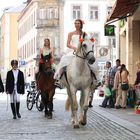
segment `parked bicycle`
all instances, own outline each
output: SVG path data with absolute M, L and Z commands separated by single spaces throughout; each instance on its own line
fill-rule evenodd
M 43 104 L 42 103 L 40 91 L 37 91 L 36 87 L 36 83 L 37 82 L 33 81 L 31 83 L 31 90 L 26 91 L 28 92 L 26 102 L 27 108 L 28 110 L 32 110 L 32 109 L 34 105 L 35 103 L 36 105 L 36 109 L 37 107 L 38 111 L 42 111 L 44 108 Z

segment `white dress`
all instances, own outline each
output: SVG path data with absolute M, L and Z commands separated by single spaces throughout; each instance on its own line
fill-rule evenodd
M 69 65 L 74 57 L 75 57 L 77 56 L 73 55 L 73 51 L 75 50 L 68 48 L 67 49 L 66 54 L 62 56 L 62 57 L 59 64 L 58 65 L 57 70 L 54 76 L 54 80 L 55 79 L 59 80 L 61 76 L 63 67 L 65 67 Z M 99 76 L 99 72 L 98 74 L 99 69 L 97 61 L 95 61 L 94 64 L 90 65 L 89 65 L 91 69 L 95 74 L 98 81 Z M 71 42 L 72 46 L 76 46 L 74 47 L 78 46 L 79 42 L 79 35 L 72 35 Z

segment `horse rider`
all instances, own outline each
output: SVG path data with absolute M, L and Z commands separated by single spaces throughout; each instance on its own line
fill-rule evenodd
M 79 40 L 80 36 L 84 33 L 82 30 L 84 22 L 80 19 L 76 19 L 74 25 L 75 23 L 75 30 L 71 32 L 68 34 L 67 45 L 68 49 L 67 47 L 67 51 L 66 55 L 63 55 L 61 59 L 56 72 L 54 76 L 54 80 L 55 78 L 58 82 L 60 80 L 62 75 L 64 71 L 64 68 L 69 65 L 74 57 L 73 52 L 74 50 L 74 53 L 77 49 L 78 43 L 79 45 Z M 94 64 L 90 65 L 89 66 L 91 70 L 94 74 L 92 75 L 95 75 L 91 77 L 93 77 L 93 83 L 97 85 L 98 87 L 99 83 L 99 69 L 97 61 L 95 61 Z

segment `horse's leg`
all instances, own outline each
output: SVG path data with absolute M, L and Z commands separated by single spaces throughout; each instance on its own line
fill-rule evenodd
M 48 99 L 46 93 L 43 92 L 41 96 L 42 96 L 42 101 L 45 107 L 45 112 L 44 110 L 45 116 L 46 118 L 48 114 Z
M 81 116 L 80 120 L 81 118 L 80 122 L 82 125 L 86 125 L 87 121 L 87 116 L 88 104 L 90 92 L 90 89 L 89 91 L 90 88 L 87 88 L 83 90 L 83 92 L 84 96 L 83 94 L 84 98 L 83 101 L 84 99 L 84 103 L 82 107 L 81 108 L 81 112 L 83 112 L 83 117 Z
M 53 99 L 50 99 L 48 103 L 48 113 L 47 117 L 48 119 L 52 119 L 52 115 L 53 105 Z
M 73 87 L 74 88 L 71 88 L 70 92 L 71 90 L 70 95 L 71 93 L 70 97 L 71 101 L 71 106 L 72 116 L 74 128 L 79 128 L 79 123 L 78 119 L 77 114 L 78 107 L 76 94 L 77 90 Z
M 85 98 L 84 92 L 82 91 L 81 90 L 80 99 L 80 114 L 79 123 L 83 125 L 85 125 L 83 123 L 84 111 L 83 107 Z
M 48 107 L 49 111 L 48 116 L 49 119 L 53 119 L 52 118 L 53 113 L 52 115 L 53 107 L 53 97 L 55 93 L 55 88 L 54 88 L 49 92 L 48 96 L 49 95 Z

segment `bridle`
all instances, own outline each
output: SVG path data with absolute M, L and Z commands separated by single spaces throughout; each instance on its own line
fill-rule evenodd
M 83 54 L 82 55 L 84 56 L 79 56 L 74 50 L 73 54 L 77 56 L 75 57 L 78 57 L 82 59 L 87 59 L 88 55 L 91 53 L 95 54 L 94 53 L 94 45 L 92 46 L 92 50 L 88 51 L 87 53 L 84 48 L 83 42 L 84 41 L 80 42 L 80 49 L 82 49 Z M 84 31 L 83 36 L 83 40 L 85 37 L 86 33 Z M 80 37 L 78 38 L 81 38 L 81 34 Z
M 44 56 L 41 58 L 43 59 L 43 63 L 41 64 L 43 64 L 43 68 L 42 71 L 46 74 L 51 71 L 52 71 L 50 59 L 51 59 L 51 56 L 46 56 L 48 57 Z M 48 62 L 48 67 L 47 65 Z

